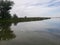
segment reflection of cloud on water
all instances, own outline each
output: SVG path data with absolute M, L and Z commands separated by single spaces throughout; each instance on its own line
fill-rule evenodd
M 32 44 L 37 45 L 60 45 L 60 32 L 59 28 L 56 28 L 59 26 L 53 23 L 57 22 L 55 21 L 60 22 L 55 19 L 57 21 L 50 20 L 44 21 L 40 21 L 30 22 L 26 22 L 18 23 L 18 25 L 14 26 L 16 25 L 12 25 L 11 27 L 11 31 L 12 29 L 16 35 L 16 38 L 14 40 L 7 42 L 5 43 L 7 44 L 2 43 L 5 45 L 8 44 L 9 45 L 13 45 L 11 44 L 16 45 L 24 45 L 28 44 L 29 45 L 34 45 Z M 51 25 L 51 23 L 52 23 L 52 24 Z M 55 25 L 56 25 L 56 26 L 55 27 Z M 7 27 L 8 27 L 8 26 L 7 25 Z
M 56 38 L 60 38 L 60 29 L 47 29 L 47 32 L 56 37 Z

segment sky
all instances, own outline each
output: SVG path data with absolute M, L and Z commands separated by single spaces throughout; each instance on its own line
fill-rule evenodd
M 32 17 L 60 17 L 60 0 L 11 0 L 14 1 L 15 4 L 14 4 L 12 9 L 11 12 L 12 15 L 15 14 L 19 16 L 20 17 L 25 17 L 23 16 Z

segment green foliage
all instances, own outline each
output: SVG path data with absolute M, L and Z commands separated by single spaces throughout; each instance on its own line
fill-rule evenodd
M 27 16 L 24 17 L 27 18 Z
M 9 12 L 11 12 L 9 10 L 11 9 L 14 3 L 12 1 L 4 0 L 6 1 L 3 0 L 1 1 L 0 2 L 0 18 L 5 19 L 6 17 L 7 19 L 12 17 L 11 16 Z
M 39 17 L 41 18 L 35 17 L 26 17 L 28 18 L 22 17 L 24 18 L 16 18 L 6 19 L 8 20 L 3 19 L 3 21 L 2 20 L 1 18 L 0 21 L 1 22 L 12 22 L 12 23 L 15 22 L 15 23 L 18 22 L 22 22 L 33 21 L 40 21 L 50 19 L 52 18 L 45 17 L 47 18 Z
M 15 13 L 13 16 L 14 19 L 17 19 L 18 17 Z

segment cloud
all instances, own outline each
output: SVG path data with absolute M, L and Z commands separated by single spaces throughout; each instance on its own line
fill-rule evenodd
M 60 0 L 50 0 L 46 2 L 45 1 L 43 2 L 37 2 L 29 4 L 29 6 L 45 6 L 52 7 L 56 6 L 54 7 L 60 6 Z
M 41 2 L 29 3 L 28 6 L 43 6 L 54 7 L 55 6 L 56 7 L 60 6 L 60 0 L 50 0 L 46 2 L 44 1 L 45 2 Z
M 60 6 L 60 1 L 56 1 L 54 2 L 53 2 L 49 4 L 48 3 L 48 7 L 56 6 L 56 7 Z
M 16 13 L 20 17 L 22 16 L 57 16 L 57 14 L 60 14 L 59 12 L 60 12 L 59 9 L 60 9 L 60 0 L 13 0 L 15 2 L 15 5 L 13 6 L 13 9 L 11 10 L 11 14 L 13 14 Z M 59 16 L 59 15 L 58 16 Z

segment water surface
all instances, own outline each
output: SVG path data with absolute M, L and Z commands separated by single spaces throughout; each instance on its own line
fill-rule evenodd
M 13 23 L 0 23 L 0 45 L 60 45 L 60 18 L 52 18 L 54 19 L 50 19 L 41 21 L 35 21 L 27 22 Z

